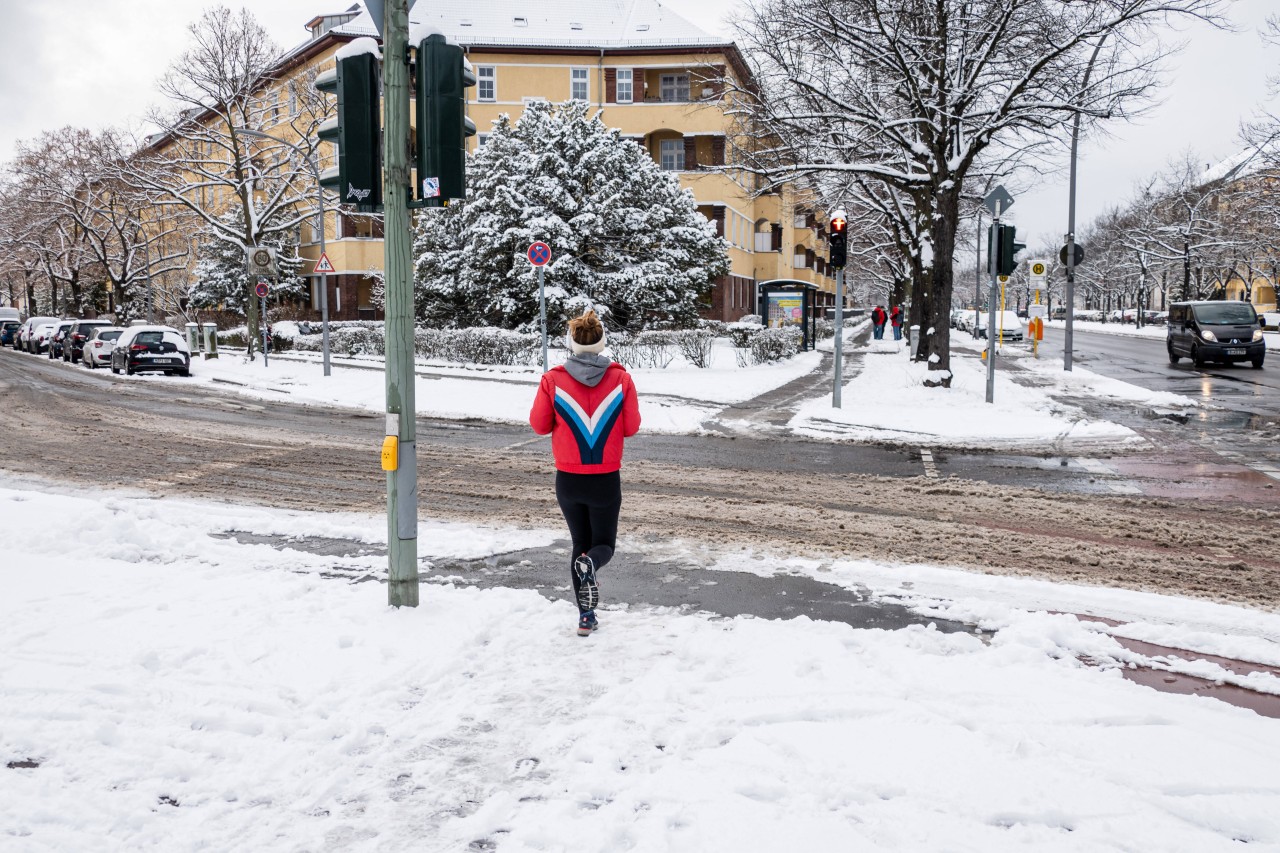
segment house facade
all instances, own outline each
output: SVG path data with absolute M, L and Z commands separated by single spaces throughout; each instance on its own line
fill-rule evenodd
M 516 120 L 529 101 L 584 100 L 600 110 L 603 122 L 644 147 L 663 170 L 672 171 L 693 194 L 700 210 L 730 244 L 731 271 L 717 281 L 701 311 L 705 317 L 731 321 L 756 311 L 756 283 L 776 279 L 794 279 L 816 288 L 818 306 L 834 305 L 834 272 L 827 267 L 825 223 L 802 193 L 787 185 L 757 194 L 754 176 L 731 170 L 734 145 L 733 88 L 750 85 L 750 74 L 735 44 L 702 31 L 653 0 L 597 0 L 589 4 L 548 3 L 535 6 L 503 0 L 481 4 L 450 0 L 431 0 L 412 9 L 411 24 L 429 24 L 462 46 L 478 78 L 478 85 L 467 90 L 467 110 L 479 133 L 468 142 L 471 150 L 485 144 L 492 122 L 504 113 Z M 325 252 L 335 271 L 327 276 L 330 316 L 336 319 L 381 319 L 372 295 L 383 266 L 381 218 L 331 210 L 324 218 Z M 336 51 L 355 38 L 378 36 L 369 15 L 358 4 L 345 11 L 318 15 L 307 24 L 310 38 L 287 53 L 262 98 L 279 106 L 281 126 L 263 126 L 266 132 L 287 134 L 288 85 L 334 66 Z M 311 307 L 318 311 L 320 276 L 313 271 L 320 254 L 320 233 L 313 218 L 301 228 L 299 253 L 307 260 L 302 273 L 311 279 Z M 321 146 L 320 169 L 335 165 L 334 153 L 328 144 Z

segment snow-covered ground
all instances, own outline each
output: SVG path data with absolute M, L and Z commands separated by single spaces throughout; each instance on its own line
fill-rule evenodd
M 829 439 L 985 447 L 1027 443 L 1074 442 L 1079 451 L 1100 443 L 1112 448 L 1141 441 L 1133 431 L 1114 423 L 1089 419 L 1079 408 L 1056 397 L 1103 396 L 1145 406 L 1183 409 L 1197 404 L 1188 398 L 1154 392 L 1078 368 L 1069 374 L 1055 369 L 1050 361 L 1029 359 L 1022 345 L 1006 345 L 1000 356 L 994 406 L 985 402 L 985 365 L 964 339 L 954 342 L 951 390 L 925 389 L 926 366 L 909 362 L 905 341 L 881 340 L 864 344 L 861 367 L 850 360 L 841 410 L 832 408 L 829 389 L 797 401 L 790 427 L 796 434 Z M 701 433 L 724 407 L 754 398 L 816 371 L 832 342 L 777 364 L 741 367 L 729 341 L 717 339 L 710 369 L 698 369 L 677 356 L 667 368 L 634 369 L 645 431 L 686 434 Z M 323 377 L 318 355 L 307 353 L 273 358 L 268 366 L 228 351 L 217 361 L 194 361 L 192 379 L 148 375 L 127 378 L 139 382 L 195 382 L 233 390 L 258 399 L 354 407 L 376 412 L 385 408 L 381 358 L 334 358 L 331 377 Z M 525 421 L 540 372 L 531 367 L 489 367 L 436 362 L 418 364 L 417 407 L 421 416 L 519 423 Z M 1012 380 L 1008 368 L 1016 362 L 1036 375 L 1034 389 Z M 733 421 L 729 428 L 762 429 L 762 425 Z M 851 343 L 844 350 L 853 358 L 859 351 Z
M 1131 429 L 1111 422 L 1089 419 L 1081 409 L 1054 398 L 1068 396 L 1103 396 L 1144 405 L 1177 408 L 1195 407 L 1195 401 L 1179 395 L 1151 391 L 1081 369 L 1066 374 L 1048 361 L 1031 359 L 1021 346 L 1007 345 L 998 356 L 993 403 L 986 403 L 987 368 L 978 351 L 960 342 L 952 349 L 952 384 L 947 392 L 924 386 L 929 373 L 926 363 L 909 361 L 905 342 L 871 341 L 864 348 L 864 368 L 842 388 L 842 408 L 832 408 L 830 396 L 805 401 L 790 424 L 800 434 L 825 438 L 981 446 L 1044 442 L 1102 442 L 1121 445 L 1143 441 Z M 1028 387 L 1014 380 L 1009 369 L 1014 362 L 1036 374 L 1037 387 Z
M 678 355 L 669 367 L 632 369 L 646 432 L 697 433 L 703 421 L 724 406 L 750 399 L 812 372 L 821 363 L 819 352 L 807 352 L 781 363 L 744 367 L 738 365 L 734 349 L 727 340 L 716 340 L 710 368 L 695 368 Z M 234 352 L 226 352 L 217 360 L 193 362 L 193 380 L 232 389 L 259 399 L 344 406 L 382 412 L 386 403 L 381 359 L 331 359 L 331 376 L 323 377 L 319 355 L 309 354 L 273 358 L 265 368 L 260 359 L 252 363 Z M 471 418 L 510 422 L 526 421 L 541 372 L 533 367 L 491 367 L 432 362 L 419 364 L 416 386 L 417 409 L 421 416 L 458 419 Z M 163 376 L 132 376 L 139 381 L 176 381 Z
M 1280 849 L 1280 723 L 1206 698 L 1159 693 L 1126 681 L 1114 665 L 1133 659 L 1098 624 L 1044 611 L 1065 610 L 1132 620 L 1131 632 L 1280 662 L 1280 615 L 1145 594 L 976 575 L 940 567 L 785 561 L 761 554 L 719 554 L 715 567 L 802 572 L 982 625 L 980 633 L 948 634 L 922 627 L 889 632 L 807 620 L 728 619 L 640 607 L 604 610 L 599 634 L 577 638 L 574 607 L 528 591 L 427 585 L 419 609 L 389 610 L 384 585 L 321 577 L 337 559 L 220 538 L 216 534 L 325 535 L 378 543 L 385 534 L 385 520 L 210 504 L 139 494 L 80 494 L 0 474 L 0 580 L 0 765 L 0 815 L 0 849 L 17 852 L 83 850 L 621 851 L 923 851 L 927 850 L 1186 851 Z M 470 556 L 547 544 L 553 534 L 426 523 L 419 542 L 425 556 Z M 342 565 L 381 572 L 385 557 L 353 557 Z M 1274 677 L 1257 675 L 1257 687 L 1277 692 Z

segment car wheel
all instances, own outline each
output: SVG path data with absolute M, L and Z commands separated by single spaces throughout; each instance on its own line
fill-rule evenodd
M 92 370 L 97 368 L 96 359 L 91 356 L 84 360 L 84 364 L 90 369 Z
M 178 375 L 182 377 L 190 377 L 190 371 L 189 369 L 190 368 L 178 371 Z
M 1263 367 L 1265 356 L 1260 356 L 1251 360 L 1251 364 L 1254 369 L 1260 369 Z
M 1203 368 L 1205 365 L 1205 360 L 1199 346 L 1193 346 L 1190 357 L 1194 364 L 1198 368 Z
M 125 369 L 125 375 L 131 376 L 135 374 L 135 369 L 126 364 Z
M 1171 341 L 1167 345 L 1168 356 L 1170 364 L 1177 365 L 1180 361 L 1180 356 L 1177 355 L 1174 350 Z

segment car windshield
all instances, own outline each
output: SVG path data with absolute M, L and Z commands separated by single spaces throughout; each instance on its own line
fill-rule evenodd
M 1197 320 L 1202 323 L 1207 324 L 1225 325 L 1230 324 L 1256 324 L 1256 315 L 1253 308 L 1246 303 L 1232 302 L 1224 302 L 1220 304 L 1194 306 L 1194 313 Z

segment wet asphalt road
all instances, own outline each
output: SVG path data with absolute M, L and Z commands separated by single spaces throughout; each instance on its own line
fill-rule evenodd
M 1199 370 L 1187 359 L 1182 359 L 1177 366 L 1169 363 L 1163 338 L 1145 338 L 1075 331 L 1073 335 L 1073 363 L 1098 373 L 1157 391 L 1165 391 L 1186 396 L 1232 411 L 1264 419 L 1280 419 L 1280 353 L 1271 352 L 1263 369 L 1255 370 L 1246 362 L 1234 364 L 1209 364 Z M 1064 347 L 1064 333 L 1059 325 L 1046 329 L 1041 355 L 1061 361 Z

